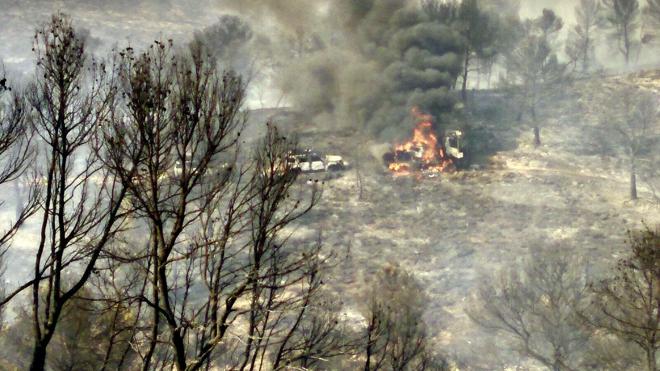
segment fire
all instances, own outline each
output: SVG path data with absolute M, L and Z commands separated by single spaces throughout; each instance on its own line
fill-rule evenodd
M 407 164 L 397 163 L 393 163 L 388 166 L 388 167 L 391 172 L 396 176 L 406 176 L 411 174 L 412 173 L 409 165 Z
M 444 149 L 439 144 L 438 137 L 433 129 L 433 119 L 432 115 L 421 112 L 416 106 L 410 111 L 417 122 L 413 131 L 411 139 L 395 147 L 393 152 L 387 155 L 386 162 L 389 162 L 388 169 L 396 176 L 409 175 L 415 172 L 421 172 L 431 175 L 447 171 L 453 168 L 452 160 L 446 156 Z

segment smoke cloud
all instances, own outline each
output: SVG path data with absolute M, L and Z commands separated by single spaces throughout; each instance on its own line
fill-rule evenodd
M 257 45 L 261 50 L 268 49 L 268 58 L 274 62 L 273 70 L 275 83 L 285 96 L 285 100 L 320 124 L 335 127 L 356 127 L 374 135 L 387 139 L 410 129 L 409 110 L 415 105 L 439 117 L 452 110 L 456 102 L 450 90 L 460 70 L 461 39 L 454 29 L 422 12 L 417 1 L 397 0 L 376 1 L 372 0 L 359 1 L 345 0 L 328 1 L 290 0 L 274 2 L 226 0 L 223 4 L 261 28 L 260 32 L 269 33 L 268 42 Z M 270 20 L 265 25 L 257 20 Z
M 318 125 L 334 127 L 352 126 L 388 140 L 410 128 L 408 109 L 416 105 L 436 116 L 439 125 L 448 125 L 445 114 L 451 111 L 455 101 L 451 88 L 459 71 L 460 38 L 452 28 L 420 11 L 420 0 L 179 0 L 151 0 L 129 1 L 72 0 L 52 2 L 43 0 L 0 0 L 5 16 L 0 16 L 6 31 L 0 37 L 0 56 L 9 67 L 19 66 L 28 70 L 31 59 L 29 39 L 34 27 L 50 13 L 60 10 L 70 13 L 77 25 L 89 30 L 103 52 L 113 45 L 125 46 L 127 42 L 139 48 L 159 37 L 172 38 L 180 45 L 196 34 L 222 40 L 218 57 L 225 65 L 245 75 L 251 84 L 251 106 L 287 105 L 302 111 Z M 520 1 L 522 17 L 537 16 L 544 7 L 555 8 L 569 26 L 575 1 Z M 490 0 L 486 3 L 499 12 L 506 12 L 512 0 Z M 214 27 L 217 22 L 227 25 L 235 28 Z M 33 12 L 44 13 L 34 18 Z M 22 18 L 18 14 L 31 14 Z

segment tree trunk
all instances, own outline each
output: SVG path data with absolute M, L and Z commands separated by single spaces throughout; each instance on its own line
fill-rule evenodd
M 363 202 L 364 198 L 364 189 L 363 180 L 360 168 L 356 166 L 356 176 L 358 188 L 358 200 Z
M 655 349 L 651 348 L 646 349 L 647 357 L 647 366 L 649 371 L 657 371 L 657 365 L 656 358 Z
M 463 77 L 461 94 L 464 105 L 467 105 L 467 82 L 469 70 L 470 53 L 468 49 L 465 54 L 464 61 L 464 69 L 462 79 Z
M 372 350 L 373 341 L 372 337 L 375 325 L 375 322 L 372 314 L 367 332 L 366 355 L 366 360 L 365 364 L 364 371 L 370 371 L 371 369 L 371 364 L 370 366 L 373 349 Z
M 46 357 L 47 353 L 46 350 L 46 346 L 42 341 L 37 341 L 34 348 L 33 352 L 32 359 L 30 366 L 30 371 L 43 371 L 45 368 Z
M 562 367 L 561 366 L 562 364 L 561 359 L 562 357 L 561 352 L 559 349 L 555 349 L 554 356 L 554 362 L 552 366 L 553 371 L 562 371 Z
M 537 147 L 541 145 L 540 133 L 540 129 L 537 122 L 537 118 L 535 106 L 531 108 L 531 113 L 533 125 L 534 139 L 534 146 Z
M 487 87 L 490 91 L 491 88 L 492 72 L 492 66 L 490 66 L 488 67 L 487 78 Z
M 631 200 L 637 200 L 638 196 L 637 194 L 636 179 L 636 171 L 634 165 L 631 169 L 630 180 L 630 194 Z
M 537 147 L 541 145 L 540 132 L 540 127 L 539 129 L 538 125 L 535 125 L 533 129 L 534 133 L 534 145 Z
M 582 64 L 582 69 L 585 74 L 588 72 L 589 68 L 589 62 L 590 56 L 589 52 L 591 48 L 590 26 L 586 26 L 588 27 L 585 27 L 585 42 L 583 46 L 584 47 Z
M 480 90 L 481 86 L 481 82 L 482 76 L 481 68 L 479 68 L 477 72 L 476 90 Z
M 155 279 L 151 282 L 152 288 L 152 301 L 154 304 L 152 311 L 151 336 L 149 340 L 149 345 L 145 356 L 143 359 L 143 364 L 142 371 L 149 371 L 151 367 L 151 363 L 158 340 L 160 321 L 160 317 L 159 308 L 157 308 L 159 301 L 158 286 Z M 157 245 L 155 241 L 155 228 L 152 227 L 151 231 L 151 252 L 155 265 L 154 270 L 158 270 L 157 257 Z
M 61 303 L 54 303 L 52 311 L 44 326 L 43 332 L 40 336 L 35 335 L 36 339 L 34 345 L 33 354 L 30 366 L 30 371 L 41 371 L 45 369 L 48 346 L 54 335 L 56 326 L 61 313 L 62 307 Z M 50 323 L 54 324 L 51 326 L 48 324 Z
M 183 338 L 177 329 L 171 329 L 172 333 L 172 343 L 175 349 L 176 365 L 176 369 L 180 371 L 185 371 L 187 368 L 186 354 L 185 350 L 185 346 Z
M 624 40 L 624 46 L 625 62 L 627 68 L 629 66 L 630 54 L 630 39 L 627 25 L 624 25 L 624 36 L 623 34 Z
M 364 371 L 370 371 L 371 353 L 371 347 L 369 346 L 367 346 L 366 353 L 366 360 L 365 364 Z

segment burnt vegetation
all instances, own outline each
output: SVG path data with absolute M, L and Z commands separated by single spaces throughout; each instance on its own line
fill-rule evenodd
M 657 54 L 660 1 L 582 0 L 575 4 L 575 23 L 569 24 L 552 9 L 521 18 L 519 2 L 510 0 L 334 1 L 318 5 L 290 0 L 278 2 L 222 0 L 223 13 L 215 23 L 191 33 L 186 41 L 160 37 L 146 45 L 116 46 L 101 59 L 102 40 L 67 14 L 55 13 L 33 33 L 34 74 L 24 81 L 2 71 L 0 78 L 0 188 L 14 193 L 0 193 L 0 368 L 40 370 L 453 370 L 457 369 L 658 370 L 660 341 L 660 254 L 656 186 L 660 119 L 657 70 L 635 70 L 640 58 Z M 632 222 L 611 217 L 611 210 L 581 217 L 581 205 L 601 201 L 606 210 L 614 203 L 598 192 L 616 194 L 617 211 L 639 219 Z M 291 108 L 264 113 L 247 107 L 267 89 L 275 91 L 275 105 L 286 102 Z M 565 158 L 583 156 L 593 162 L 616 163 L 609 175 L 568 163 Z M 603 69 L 606 40 L 624 72 Z M 29 256 L 28 277 L 9 273 L 20 254 Z M 142 1 L 141 9 L 171 9 L 182 5 Z M 526 219 L 508 231 L 489 219 Z M 350 155 L 345 158 L 308 148 L 310 143 Z M 617 187 L 598 188 L 598 179 L 614 178 Z M 466 337 L 460 337 L 451 322 L 467 325 Z M 523 240 L 525 227 L 544 233 Z M 561 196 L 546 200 L 540 194 L 549 189 Z M 562 208 L 571 211 L 571 221 L 559 220 Z M 469 259 L 474 269 L 451 270 Z M 124 1 L 103 7 L 114 11 L 128 4 Z M 86 9 L 93 3 L 79 0 L 72 6 Z M 560 177 L 573 177 L 580 182 L 560 183 Z M 532 194 L 518 202 L 515 192 Z M 492 205 L 508 203 L 504 212 Z M 502 257 L 493 248 L 515 255 Z

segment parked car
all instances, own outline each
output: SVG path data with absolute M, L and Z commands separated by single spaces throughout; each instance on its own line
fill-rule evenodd
M 324 156 L 314 151 L 308 149 L 308 150 L 292 152 L 287 158 L 287 161 L 290 167 L 303 173 L 325 172 L 336 171 L 342 171 L 347 169 L 348 165 L 341 156 L 335 155 L 328 155 Z

